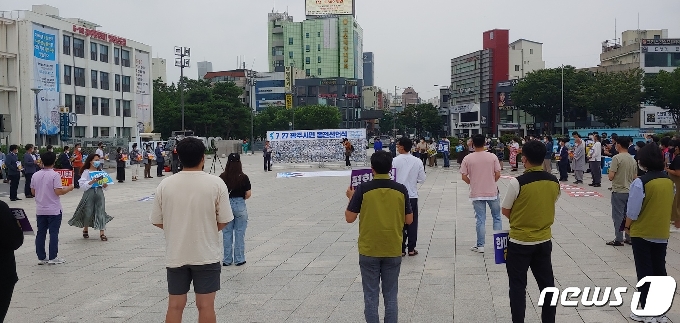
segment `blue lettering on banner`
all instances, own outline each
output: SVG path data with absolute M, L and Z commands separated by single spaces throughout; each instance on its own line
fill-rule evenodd
M 450 143 L 442 140 L 443 141 L 439 141 L 437 151 L 441 153 L 450 151 Z

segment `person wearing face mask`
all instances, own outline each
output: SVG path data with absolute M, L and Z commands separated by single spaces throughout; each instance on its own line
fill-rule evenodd
M 517 171 L 518 169 L 517 157 L 520 151 L 520 147 L 518 142 L 520 138 L 513 138 L 508 146 L 508 147 L 510 155 L 509 158 L 509 163 L 511 167 L 511 171 Z
M 106 224 L 113 219 L 105 210 L 105 201 L 104 190 L 108 189 L 108 184 L 96 185 L 100 178 L 95 178 L 91 179 L 90 172 L 95 172 L 102 163 L 98 154 L 90 154 L 87 158 L 81 170 L 82 175 L 79 180 L 80 187 L 85 191 L 79 203 L 73 216 L 68 222 L 69 225 L 74 227 L 83 228 L 83 238 L 89 238 L 88 228 L 91 227 L 100 231 L 100 237 L 101 241 L 108 241 L 105 231 Z
M 602 160 L 601 152 L 602 152 L 599 135 L 593 135 L 594 143 L 592 147 L 589 152 L 590 153 L 589 160 L 589 164 L 592 175 L 592 182 L 589 186 L 597 187 L 601 187 L 601 179 L 602 175 L 601 166 L 601 158 Z
M 554 144 L 551 136 L 546 136 L 543 138 L 543 142 L 546 147 L 546 153 L 544 157 L 543 166 L 543 170 L 549 173 L 553 172 L 552 171 L 552 164 L 553 152 Z
M 577 132 L 573 132 L 572 135 L 575 142 L 573 150 L 573 162 L 574 166 L 573 168 L 576 181 L 575 180 L 574 184 L 583 184 L 583 175 L 586 168 L 585 153 L 585 143 Z
M 680 155 L 680 141 L 676 140 L 672 140 L 670 144 L 669 152 L 671 153 L 672 159 L 671 163 L 666 167 L 666 171 L 669 177 L 674 183 L 675 187 L 675 191 L 672 210 L 671 215 L 671 221 L 673 221 L 673 225 L 671 228 L 671 232 L 680 232 L 680 157 L 677 156 Z
M 64 146 L 63 148 L 63 152 L 59 155 L 58 159 L 59 169 L 62 169 L 73 170 L 73 168 L 70 157 L 70 150 L 69 146 Z
M 74 150 L 72 156 L 70 157 L 72 164 L 74 173 L 74 177 L 72 178 L 76 179 L 80 178 L 80 176 L 81 170 L 84 164 L 83 161 L 82 151 L 81 144 L 77 142 L 74 146 Z M 75 188 L 79 188 L 79 181 L 74 181 L 74 186 Z
M 396 157 L 396 153 L 397 149 L 396 147 L 396 143 L 394 139 L 390 139 L 390 143 L 389 147 L 390 153 L 391 153 L 393 158 Z

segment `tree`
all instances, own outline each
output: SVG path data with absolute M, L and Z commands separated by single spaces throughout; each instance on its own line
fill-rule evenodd
M 393 131 L 393 129 L 398 129 L 397 134 L 402 133 L 406 128 L 403 123 L 403 118 L 400 118 L 400 114 L 392 111 L 385 111 L 382 118 L 379 119 L 380 131 L 384 134 L 389 134 L 396 135 Z
M 415 129 L 416 136 L 421 136 L 424 132 L 435 133 L 440 132 L 443 125 L 443 121 L 439 115 L 437 108 L 430 103 L 425 104 L 409 105 L 400 114 L 399 118 L 403 120 L 404 125 L 408 128 Z
M 312 130 L 313 129 L 337 129 L 341 121 L 341 115 L 339 109 L 333 106 L 317 105 L 311 105 L 309 106 L 303 106 L 296 108 L 294 112 L 295 116 L 294 125 L 296 129 Z
M 517 108 L 525 111 L 538 119 L 539 121 L 552 123 L 556 121 L 556 116 L 560 115 L 562 110 L 562 73 L 564 73 L 564 110 L 565 116 L 573 115 L 581 106 L 578 93 L 583 85 L 588 83 L 589 74 L 584 71 L 576 71 L 573 66 L 565 66 L 563 72 L 561 68 L 556 68 L 539 70 L 528 73 L 525 78 L 520 81 L 515 88 L 512 95 L 513 103 Z
M 629 70 L 631 71 L 597 73 L 591 76 L 588 82 L 582 86 L 579 92 L 579 100 L 587 109 L 591 114 L 596 116 L 604 123 L 608 126 L 615 128 L 620 126 L 622 122 L 632 117 L 636 112 L 640 110 L 640 103 L 643 99 L 643 94 L 641 88 L 643 73 L 641 69 Z
M 646 75 L 644 79 L 644 99 L 650 104 L 669 110 L 673 116 L 677 126 L 680 126 L 680 68 L 676 68 L 673 72 L 661 71 L 656 75 Z

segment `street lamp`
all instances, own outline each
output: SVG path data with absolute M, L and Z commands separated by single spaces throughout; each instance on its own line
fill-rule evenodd
M 36 124 L 35 122 L 37 140 L 35 141 L 41 141 L 40 130 L 40 123 L 41 123 L 38 102 L 38 94 L 43 90 L 39 88 L 31 88 L 35 95 L 35 102 L 36 120 Z M 41 146 L 41 143 L 38 143 L 38 146 Z
M 565 123 L 564 112 L 564 66 L 562 63 L 561 70 L 562 68 L 561 89 L 561 135 L 565 135 L 564 121 Z
M 182 124 L 182 131 L 185 132 L 185 117 L 184 106 L 183 73 L 183 69 L 190 66 L 190 48 L 184 47 L 174 46 L 175 56 L 175 66 L 181 68 L 181 74 L 179 84 L 181 104 Z

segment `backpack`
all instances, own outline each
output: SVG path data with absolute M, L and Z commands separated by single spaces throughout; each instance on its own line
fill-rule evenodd
M 350 144 L 350 151 L 352 152 L 356 151 L 355 150 L 354 146 Z

